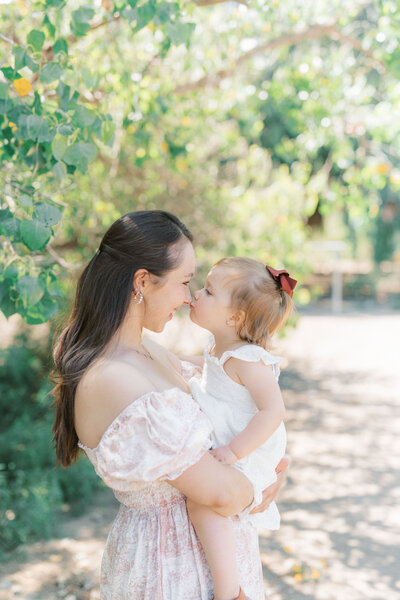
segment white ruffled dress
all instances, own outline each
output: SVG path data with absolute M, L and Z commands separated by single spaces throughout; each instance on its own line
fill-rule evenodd
M 231 356 L 247 362 L 262 362 L 266 365 L 270 365 L 277 380 L 279 379 L 280 370 L 279 365 L 281 358 L 273 355 L 260 346 L 252 344 L 245 344 L 231 351 L 225 351 L 219 359 L 209 353 L 215 342 L 212 335 L 204 353 L 204 366 L 201 378 L 193 377 L 189 382 L 191 391 L 202 410 L 209 418 L 213 426 L 212 439 L 213 448 L 229 444 L 231 440 L 244 430 L 258 410 L 256 405 L 247 388 L 231 379 L 223 368 L 225 363 Z M 254 487 L 254 503 L 239 515 L 240 519 L 258 527 L 270 530 L 280 529 L 280 516 L 275 502 L 271 503 L 268 509 L 261 513 L 249 514 L 250 510 L 262 501 L 262 491 L 277 479 L 275 469 L 286 451 L 286 431 L 283 421 L 267 441 L 247 456 L 239 460 L 234 466 L 245 474 Z
M 212 579 L 201 545 L 189 520 L 184 496 L 164 480 L 173 480 L 189 467 L 198 461 L 210 447 L 211 424 L 190 394 L 176 387 L 160 392 L 150 392 L 128 405 L 108 427 L 97 446 L 91 449 L 78 442 L 93 464 L 97 473 L 113 491 L 120 504 L 119 511 L 108 536 L 101 569 L 101 600 L 210 600 L 213 595 Z M 240 582 L 250 600 L 264 600 L 262 572 L 256 531 L 247 524 L 236 520 L 235 529 Z M 184 362 L 187 380 L 194 373 L 194 366 Z

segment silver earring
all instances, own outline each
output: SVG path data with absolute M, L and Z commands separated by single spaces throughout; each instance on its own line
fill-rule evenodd
M 140 304 L 142 302 L 143 298 L 143 296 L 141 292 L 139 291 L 135 292 L 132 293 L 134 293 L 134 297 L 133 299 L 135 304 Z

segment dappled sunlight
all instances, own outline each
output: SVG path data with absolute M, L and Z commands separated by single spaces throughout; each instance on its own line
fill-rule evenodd
M 296 330 L 280 343 L 279 351 L 288 355 L 288 368 L 281 379 L 287 411 L 288 451 L 292 458 L 289 479 L 279 501 L 282 519 L 281 529 L 275 533 L 262 533 L 260 539 L 268 598 L 272 600 L 303 599 L 328 600 L 336 598 L 348 600 L 375 599 L 394 599 L 398 597 L 400 586 L 398 566 L 400 559 L 400 519 L 398 513 L 400 490 L 399 462 L 400 448 L 398 415 L 400 406 L 400 378 L 397 366 L 397 351 L 400 328 L 400 316 L 346 315 L 340 317 L 302 317 Z

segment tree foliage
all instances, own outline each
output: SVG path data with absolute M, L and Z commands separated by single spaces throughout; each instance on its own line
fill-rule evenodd
M 90 4 L 76 0 L 20 1 L 6 5 L 0 17 L 2 54 L 0 82 L 0 235 L 4 268 L 0 276 L 0 306 L 6 317 L 18 311 L 28 323 L 44 322 L 56 314 L 66 293 L 67 274 L 92 254 L 103 231 L 119 214 L 138 208 L 164 207 L 175 212 L 195 231 L 201 265 L 227 254 L 242 253 L 302 270 L 310 230 L 306 224 L 315 213 L 338 224 L 332 235 L 339 237 L 350 231 L 354 248 L 369 234 L 377 261 L 392 256 L 400 223 L 398 193 L 400 188 L 399 151 L 400 49 L 399 45 L 400 11 L 396 0 L 350 0 L 345 11 L 338 0 L 305 3 L 299 0 L 250 0 L 246 2 L 139 0 L 104 0 Z

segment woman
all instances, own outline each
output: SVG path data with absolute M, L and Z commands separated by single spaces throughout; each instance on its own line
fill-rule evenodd
M 54 358 L 59 380 L 54 390 L 56 413 L 53 431 L 58 460 L 66 467 L 76 460 L 80 447 L 84 449 L 99 475 L 113 490 L 121 505 L 109 535 L 102 563 L 101 584 L 101 600 L 210 600 L 212 593 L 211 577 L 201 547 L 187 516 L 185 496 L 226 516 L 235 515 L 252 502 L 253 491 L 247 478 L 237 470 L 218 462 L 208 453 L 210 424 L 190 395 L 186 380 L 197 369 L 153 342 L 142 340 L 142 328 L 160 332 L 180 306 L 192 301 L 188 285 L 196 267 L 191 234 L 178 218 L 164 211 L 139 211 L 122 216 L 107 231 L 95 255 L 81 275 L 71 316 L 55 347 Z M 235 526 L 242 588 L 250 600 L 263 600 L 264 596 L 256 532 L 250 526 L 236 521 Z M 273 498 L 284 476 L 267 492 L 264 509 Z

